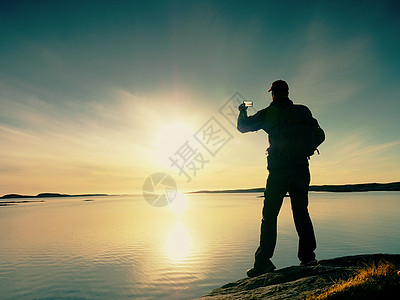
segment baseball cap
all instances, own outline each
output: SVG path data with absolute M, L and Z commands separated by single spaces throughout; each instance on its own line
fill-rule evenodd
M 269 90 L 267 91 L 269 92 L 273 90 L 274 91 L 280 90 L 287 91 L 289 90 L 288 84 L 285 81 L 281 80 L 277 80 L 273 82 Z

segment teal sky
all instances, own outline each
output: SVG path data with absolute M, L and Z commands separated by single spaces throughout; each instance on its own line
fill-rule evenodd
M 327 139 L 320 149 L 322 155 L 311 157 L 312 184 L 331 184 L 400 181 L 399 95 L 400 63 L 400 4 L 395 1 L 3 1 L 0 5 L 0 193 L 37 193 L 47 191 L 71 193 L 99 192 L 114 193 L 132 193 L 140 191 L 146 177 L 155 172 L 165 172 L 174 177 L 181 190 L 260 187 L 265 184 L 266 173 L 264 151 L 268 146 L 265 132 L 240 134 L 219 115 L 218 110 L 237 90 L 247 99 L 253 100 L 257 111 L 270 103 L 270 96 L 266 93 L 272 81 L 282 78 L 289 83 L 291 100 L 308 106 L 326 132 Z M 212 115 L 234 136 L 189 182 L 171 164 L 169 159 L 187 139 L 195 146 L 192 136 Z

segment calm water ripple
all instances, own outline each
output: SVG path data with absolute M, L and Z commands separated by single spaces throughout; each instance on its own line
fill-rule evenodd
M 88 197 L 71 199 L 49 198 L 43 203 L 22 204 L 0 208 L 0 296 L 5 299 L 129 299 L 186 299 L 200 296 L 221 285 L 244 277 L 246 269 L 252 265 L 254 252 L 258 243 L 262 201 L 257 194 L 186 195 L 184 206 L 178 203 L 175 207 L 155 208 L 147 204 L 141 197 L 126 196 L 93 197 L 91 202 L 83 201 Z M 400 206 L 400 192 L 374 192 L 345 194 L 323 193 L 310 193 L 310 211 L 314 224 L 318 242 L 317 255 L 319 259 L 366 253 L 400 253 L 400 241 L 398 237 Z M 293 223 L 289 201 L 285 199 L 278 222 L 278 241 L 273 261 L 280 268 L 297 264 L 297 238 Z

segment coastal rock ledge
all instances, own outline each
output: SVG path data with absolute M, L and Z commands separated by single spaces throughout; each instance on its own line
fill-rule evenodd
M 253 278 L 246 278 L 225 285 L 200 298 L 201 300 L 232 299 L 399 299 L 400 291 L 400 254 L 369 254 L 343 257 L 318 261 L 318 265 L 310 267 L 293 266 L 285 268 Z

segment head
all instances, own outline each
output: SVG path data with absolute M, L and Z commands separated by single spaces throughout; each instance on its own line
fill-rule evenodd
M 272 99 L 282 97 L 288 97 L 289 93 L 289 89 L 288 85 L 285 81 L 281 80 L 277 80 L 272 83 L 271 88 L 267 91 L 272 93 L 271 94 Z

